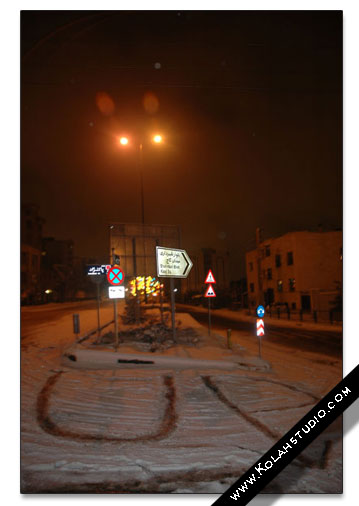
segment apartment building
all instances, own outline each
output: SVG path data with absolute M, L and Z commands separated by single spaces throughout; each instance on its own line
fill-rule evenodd
M 287 304 L 291 310 L 315 311 L 328 311 L 334 298 L 338 295 L 342 282 L 342 231 L 320 232 L 299 231 L 288 233 L 280 237 L 268 239 L 259 243 L 258 248 L 246 253 L 246 268 L 248 284 L 248 292 L 249 306 L 254 307 L 260 303 L 268 304 L 277 303 Z

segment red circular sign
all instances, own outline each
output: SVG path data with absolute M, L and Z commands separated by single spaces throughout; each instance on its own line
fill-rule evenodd
M 110 284 L 114 286 L 118 286 L 121 285 L 124 280 L 125 275 L 121 268 L 117 266 L 113 266 L 115 267 L 111 267 L 107 273 L 107 279 Z

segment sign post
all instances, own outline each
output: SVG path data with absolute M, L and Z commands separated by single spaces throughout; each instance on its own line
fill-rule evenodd
M 215 291 L 214 290 L 212 286 L 212 283 L 216 283 L 216 281 L 211 270 L 210 269 L 205 279 L 205 283 L 209 285 L 206 291 L 205 296 L 208 300 L 208 334 L 210 337 L 211 333 L 211 309 L 210 298 L 212 297 L 216 297 Z
M 171 306 L 173 339 L 176 343 L 175 314 L 175 297 L 174 278 L 187 278 L 193 264 L 185 250 L 156 246 L 156 252 L 157 274 L 158 278 L 162 277 L 166 277 L 170 278 Z
M 113 287 L 119 287 L 123 283 L 124 279 L 124 273 L 118 265 L 114 265 L 108 270 L 107 275 L 107 281 L 113 286 L 109 288 L 111 289 Z M 117 302 L 117 297 L 114 297 L 114 311 L 115 333 L 115 343 L 117 349 L 119 342 L 118 335 L 118 325 Z
M 262 318 L 264 317 L 265 311 L 263 306 L 259 305 L 256 310 L 258 318 L 257 317 L 256 326 L 256 330 L 258 339 L 259 351 L 259 358 L 261 358 L 261 337 L 264 336 L 264 322 Z
M 111 266 L 109 265 L 87 265 L 87 275 L 90 276 L 91 281 L 97 285 L 97 320 L 98 324 L 97 329 L 98 339 L 99 341 L 101 333 L 100 326 L 100 286 L 103 282 L 106 274 Z

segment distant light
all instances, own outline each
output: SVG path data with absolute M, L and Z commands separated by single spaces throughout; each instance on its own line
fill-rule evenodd
M 121 137 L 119 141 L 121 145 L 127 145 L 129 141 L 127 137 Z
M 52 290 L 50 289 L 48 289 L 44 292 L 47 294 L 51 294 L 52 292 Z
M 154 68 L 158 70 L 159 69 L 161 69 L 161 63 L 160 62 L 156 62 L 154 65 Z
M 156 135 L 153 137 L 153 141 L 156 143 L 161 143 L 162 141 L 162 136 L 160 135 Z
M 179 290 L 176 288 L 172 291 L 177 292 Z

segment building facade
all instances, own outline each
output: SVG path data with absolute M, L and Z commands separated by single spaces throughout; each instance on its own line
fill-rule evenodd
M 290 310 L 315 311 L 329 311 L 333 300 L 338 294 L 342 285 L 342 231 L 318 232 L 298 231 L 300 232 L 291 232 L 279 237 L 259 242 L 257 249 L 247 252 L 246 257 L 246 268 L 248 284 L 248 292 L 249 306 L 253 308 L 260 303 L 267 305 L 274 303 L 286 305 Z
M 31 302 L 35 301 L 40 289 L 41 250 L 42 244 L 42 230 L 45 220 L 39 216 L 39 207 L 32 204 L 23 204 L 21 207 L 21 300 L 25 302 Z
M 181 280 L 181 292 L 184 294 L 189 292 L 198 293 L 204 292 L 205 286 L 204 282 L 209 270 L 211 269 L 216 281 L 215 287 L 216 291 L 220 290 L 222 291 L 229 290 L 230 284 L 229 259 L 229 253 L 226 251 L 220 251 L 210 248 L 203 248 L 199 250 L 189 250 L 188 253 L 193 265 L 192 269 L 187 278 Z

